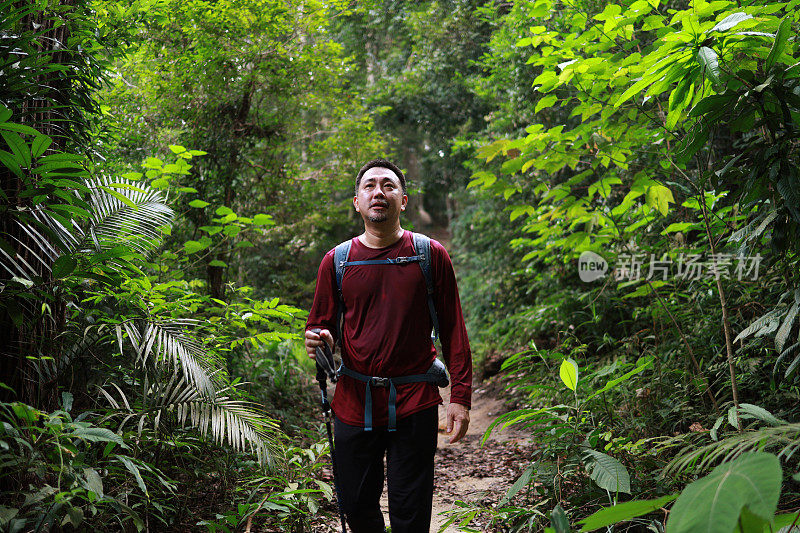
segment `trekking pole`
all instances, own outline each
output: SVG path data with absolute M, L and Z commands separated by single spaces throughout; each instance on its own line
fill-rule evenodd
M 347 533 L 345 515 L 342 506 L 338 482 L 338 478 L 334 444 L 331 422 L 331 407 L 327 395 L 327 379 L 334 383 L 339 379 L 334 368 L 333 355 L 327 343 L 323 339 L 323 345 L 316 348 L 316 376 L 321 392 L 321 405 L 323 412 L 323 417 L 325 421 L 330 452 L 333 473 L 334 485 L 339 513 L 341 521 L 342 533 Z M 319 334 L 320 329 L 314 328 L 312 332 Z

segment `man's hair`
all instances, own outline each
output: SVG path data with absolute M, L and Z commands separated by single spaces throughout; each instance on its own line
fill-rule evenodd
M 358 193 L 358 189 L 360 185 L 360 182 L 365 172 L 372 168 L 379 167 L 388 169 L 395 173 L 401 183 L 403 194 L 407 194 L 405 177 L 399 167 L 387 159 L 379 158 L 370 161 L 363 165 L 359 171 L 356 178 L 355 187 L 356 194 Z

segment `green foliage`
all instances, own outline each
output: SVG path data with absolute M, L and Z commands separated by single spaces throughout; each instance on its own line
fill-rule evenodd
M 0 527 L 109 529 L 114 513 L 124 528 L 205 526 L 212 531 L 236 530 L 251 520 L 273 528 L 307 530 L 331 489 L 319 481 L 320 445 L 287 446 L 282 431 L 300 438 L 311 399 L 297 400 L 311 366 L 297 339 L 320 255 L 357 229 L 350 207 L 351 178 L 362 162 L 378 155 L 393 154 L 420 192 L 411 223 L 452 223 L 453 251 L 474 351 L 489 375 L 502 364 L 514 408 L 492 424 L 528 430 L 541 444 L 520 477 L 492 510 L 461 502 L 448 522 L 465 528 L 481 512 L 499 529 L 564 531 L 607 498 L 613 503 L 625 493 L 651 500 L 626 502 L 582 521 L 585 530 L 639 517 L 664 506 L 694 468 L 747 474 L 759 450 L 772 450 L 790 467 L 797 445 L 798 310 L 800 70 L 797 65 L 797 2 L 538 1 L 507 3 L 460 1 L 327 3 L 286 0 L 100 2 L 7 4 L 0 18 L 2 76 L 0 80 L 0 228 L 2 367 L 10 386 L 3 389 L 5 459 L 1 482 L 14 488 L 1 502 Z M 761 531 L 777 508 L 755 504 L 737 489 L 740 506 L 725 515 L 743 531 Z M 613 267 L 592 286 L 575 277 L 575 259 L 591 250 Z M 708 509 L 691 484 L 675 505 L 668 529 Z M 652 267 L 693 258 L 706 257 L 700 279 L 662 274 Z M 757 275 L 743 271 L 744 256 L 762 259 Z M 727 488 L 717 473 L 696 482 Z M 673 477 L 658 479 L 655 473 L 666 464 Z M 212 505 L 201 499 L 207 490 L 220 497 Z M 233 497 L 245 479 L 258 480 Z
M 679 494 L 648 501 L 635 500 L 603 509 L 580 521 L 583 526 L 581 531 L 592 531 L 615 524 L 629 521 L 657 510 L 674 500 L 666 526 L 666 532 L 695 531 L 757 533 L 772 531 L 796 523 L 797 514 L 775 516 L 781 487 L 782 475 L 779 460 L 772 454 L 761 452 L 749 452 L 717 467 L 708 475 L 690 484 Z
M 565 386 L 575 392 L 577 386 L 579 373 L 577 363 L 571 359 L 564 359 L 560 366 L 559 374 L 561 379 Z
M 141 530 L 145 527 L 141 514 L 141 503 L 150 496 L 147 486 L 158 485 L 164 491 L 173 492 L 176 486 L 156 468 L 133 457 L 132 443 L 110 429 L 94 424 L 92 413 L 83 413 L 74 419 L 71 415 L 73 396 L 63 392 L 63 409 L 47 413 L 18 402 L 0 404 L 2 423 L 0 441 L 3 451 L 3 470 L 0 481 L 9 491 L 3 496 L 3 527 L 10 531 L 59 528 L 68 524 L 77 529 L 83 529 L 90 523 L 99 528 L 109 527 L 116 522 Z
M 225 301 L 229 283 L 250 284 L 260 298 L 291 294 L 295 303 L 309 303 L 319 257 L 352 230 L 353 220 L 349 219 L 351 178 L 363 162 L 385 151 L 385 142 L 373 129 L 373 117 L 356 88 L 345 82 L 354 68 L 351 58 L 331 36 L 340 5 L 276 0 L 254 0 L 245 2 L 160 2 L 149 6 L 148 17 L 130 30 L 133 37 L 118 65 L 119 78 L 101 95 L 119 135 L 107 144 L 114 153 L 111 164 L 123 167 L 140 162 L 143 153 L 164 154 L 146 161 L 147 174 L 157 188 L 184 191 L 187 202 L 169 240 L 180 244 L 195 260 L 187 264 L 191 277 L 205 278 L 210 295 Z M 129 14 L 111 2 L 99 3 L 99 16 L 103 27 L 128 23 Z M 207 155 L 194 159 L 185 146 L 202 146 Z M 184 159 L 193 163 L 191 172 L 174 172 Z M 180 158 L 174 165 L 162 163 L 175 154 Z M 162 170 L 172 175 L 160 180 Z
M 594 513 L 590 516 L 578 522 L 582 527 L 581 531 L 592 531 L 630 520 L 660 509 L 678 497 L 678 495 L 670 495 L 652 500 L 635 500 L 618 504 L 607 508 L 602 509 Z
M 729 532 L 734 530 L 738 524 L 742 528 L 740 515 L 747 512 L 760 519 L 762 530 L 765 523 L 771 521 L 776 511 L 781 486 L 782 474 L 778 459 L 774 455 L 763 453 L 755 453 L 745 455 L 715 468 L 710 474 L 686 487 L 672 507 L 666 531 L 670 533 L 676 533 L 702 530 L 712 532 Z M 753 530 L 751 525 L 747 530 Z
M 585 452 L 585 463 L 588 473 L 591 478 L 600 488 L 612 493 L 623 493 L 630 494 L 630 476 L 626 468 L 619 461 L 604 453 L 595 450 L 587 449 Z

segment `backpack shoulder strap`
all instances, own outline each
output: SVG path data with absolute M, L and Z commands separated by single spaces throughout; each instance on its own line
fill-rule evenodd
M 334 265 L 336 280 L 338 301 L 336 322 L 337 332 L 337 340 L 341 346 L 342 338 L 342 324 L 344 313 L 344 304 L 342 292 L 342 282 L 352 240 L 348 240 L 336 246 L 334 250 Z
M 413 243 L 415 252 L 420 258 L 419 264 L 425 280 L 428 300 L 428 305 L 433 327 L 433 331 L 432 338 L 434 342 L 439 338 L 439 324 L 433 298 L 434 292 L 434 285 L 432 273 L 431 251 L 430 238 L 422 234 L 413 232 Z
M 336 276 L 337 289 L 339 292 L 341 299 L 342 282 L 346 263 L 348 258 L 352 240 L 348 240 L 341 243 L 334 248 L 334 265 Z

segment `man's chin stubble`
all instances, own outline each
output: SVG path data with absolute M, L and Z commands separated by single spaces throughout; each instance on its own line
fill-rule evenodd
M 378 223 L 385 222 L 388 218 L 386 214 L 381 214 L 379 215 L 373 215 L 368 217 L 368 220 L 372 223 Z

